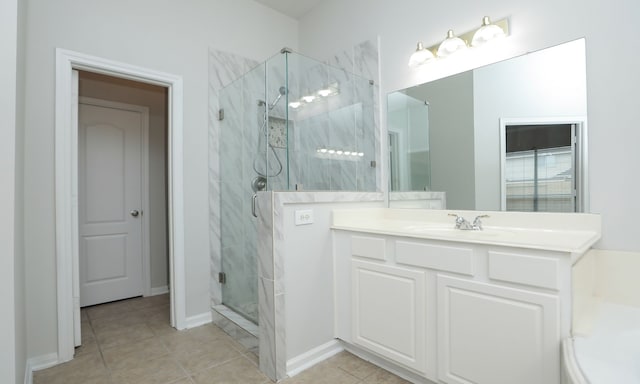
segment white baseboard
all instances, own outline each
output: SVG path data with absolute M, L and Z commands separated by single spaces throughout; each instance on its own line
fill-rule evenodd
M 150 292 L 150 296 L 153 296 L 165 294 L 169 293 L 169 287 L 168 285 L 166 286 L 156 287 L 152 287 Z
M 208 312 L 186 318 L 186 328 L 188 329 L 200 326 L 206 324 L 211 323 L 212 321 L 212 315 L 211 311 L 206 311 Z
M 45 355 L 39 356 L 27 360 L 25 370 L 25 375 L 24 384 L 32 384 L 33 380 L 33 372 L 52 367 L 58 364 L 59 362 L 57 353 L 53 353 Z
M 288 377 L 292 377 L 320 362 L 325 360 L 335 355 L 344 350 L 343 346 L 339 341 L 335 339 L 317 347 L 287 361 L 286 368 Z

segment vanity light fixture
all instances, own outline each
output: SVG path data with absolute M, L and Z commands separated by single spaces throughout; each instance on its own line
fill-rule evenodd
M 448 30 L 446 39 L 442 42 L 438 48 L 437 53 L 437 57 L 446 57 L 463 50 L 467 48 L 466 42 L 459 37 L 455 36 L 453 30 Z
M 482 27 L 477 30 L 474 34 L 471 42 L 471 46 L 477 47 L 486 43 L 490 41 L 505 37 L 506 36 L 505 31 L 503 28 L 495 24 L 492 24 L 489 17 L 485 16 L 482 21 Z
M 411 56 L 409 62 L 409 67 L 417 67 L 426 63 L 431 60 L 435 58 L 435 57 L 431 50 L 425 48 L 422 42 L 418 42 L 416 50 Z
M 411 56 L 408 65 L 414 68 L 438 58 L 443 58 L 470 47 L 478 47 L 490 41 L 498 39 L 509 35 L 509 26 L 507 17 L 496 22 L 491 22 L 490 17 L 486 16 L 482 18 L 482 25 L 476 29 L 457 36 L 450 29 L 447 33 L 446 39 L 439 44 L 434 45 L 426 49 L 422 42 L 418 42 L 417 49 Z

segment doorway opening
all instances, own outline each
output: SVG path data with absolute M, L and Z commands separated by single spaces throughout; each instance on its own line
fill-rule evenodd
M 167 213 L 167 88 L 85 71 L 78 71 L 79 82 L 78 135 L 79 238 L 80 286 L 80 306 L 84 307 L 139 296 L 150 296 L 169 293 L 169 275 Z
M 90 76 L 105 75 L 120 81 L 124 79 L 165 88 L 166 122 L 166 164 L 165 177 L 166 237 L 165 248 L 168 252 L 168 279 L 171 326 L 183 330 L 187 325 L 186 313 L 184 243 L 183 149 L 182 141 L 183 123 L 183 83 L 181 77 L 66 50 L 56 49 L 56 96 L 55 151 L 56 246 L 57 268 L 58 363 L 73 359 L 76 336 L 79 332 L 80 317 L 79 258 L 78 129 L 78 95 L 79 89 L 77 71 L 90 72 Z

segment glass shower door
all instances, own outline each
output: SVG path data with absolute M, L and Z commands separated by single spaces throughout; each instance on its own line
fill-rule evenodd
M 252 198 L 254 193 L 252 186 L 257 176 L 254 168 L 258 168 L 265 160 L 256 149 L 261 128 L 258 122 L 261 108 L 258 103 L 264 93 L 264 65 L 260 65 L 220 91 L 220 107 L 224 112 L 224 117 L 220 124 L 220 222 L 222 263 L 221 268 L 224 278 L 222 286 L 222 301 L 224 305 L 254 323 L 258 324 L 258 307 L 257 235 L 257 224 L 252 212 Z

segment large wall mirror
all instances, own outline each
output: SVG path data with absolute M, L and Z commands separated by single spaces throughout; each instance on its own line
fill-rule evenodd
M 408 191 L 429 191 L 446 192 L 446 209 L 578 212 L 588 211 L 587 166 L 587 115 L 585 41 L 581 39 L 388 94 L 389 184 L 391 196 Z

